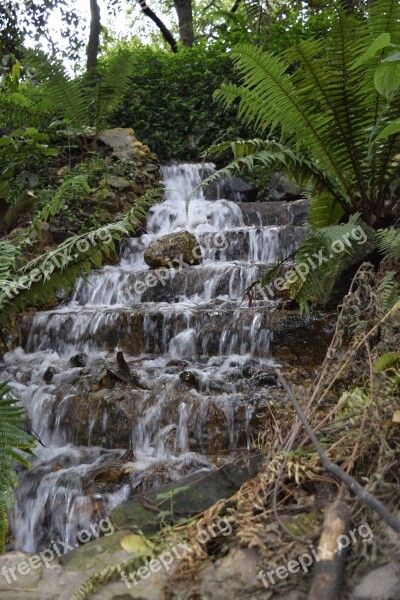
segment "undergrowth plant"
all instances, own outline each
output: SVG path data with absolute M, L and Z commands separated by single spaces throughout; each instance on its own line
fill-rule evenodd
M 79 78 L 69 76 L 63 63 L 57 58 L 47 56 L 43 51 L 26 51 L 25 58 L 28 65 L 32 68 L 44 98 L 49 102 L 54 112 L 65 121 L 69 133 L 83 135 L 85 150 L 89 148 L 89 139 L 91 139 L 91 147 L 95 148 L 100 133 L 105 127 L 107 118 L 122 100 L 129 87 L 134 67 L 134 59 L 132 53 L 123 48 L 119 52 L 115 53 L 93 73 Z
M 332 236 L 329 227 L 344 223 L 353 215 L 358 214 L 366 226 L 376 229 L 394 223 L 400 208 L 400 129 L 397 125 L 400 108 L 400 54 L 394 52 L 400 46 L 400 4 L 395 0 L 377 0 L 360 12 L 349 13 L 340 1 L 335 4 L 336 15 L 327 39 L 308 39 L 279 55 L 251 46 L 240 46 L 231 53 L 242 81 L 240 85 L 226 84 L 215 92 L 215 97 L 227 107 L 239 101 L 238 116 L 262 137 L 247 141 L 229 142 L 212 147 L 208 155 L 215 156 L 230 150 L 234 161 L 204 181 L 204 186 L 222 176 L 253 169 L 258 166 L 283 169 L 306 189 L 311 199 L 310 230 L 308 238 L 299 249 L 299 254 L 318 252 Z M 333 271 L 335 280 L 346 266 L 350 266 L 349 251 L 343 257 L 338 255 L 313 273 L 313 279 L 331 281 Z M 306 306 L 313 283 L 309 281 L 295 283 L 296 294 L 303 290 L 301 305 Z M 356 254 L 354 262 L 361 258 Z
M 24 409 L 17 405 L 17 400 L 8 398 L 9 389 L 6 383 L 0 381 L 0 554 L 5 551 L 6 540 L 8 532 L 8 518 L 7 514 L 13 502 L 13 490 L 17 483 L 17 479 L 14 469 L 14 464 L 18 463 L 29 468 L 29 456 L 33 454 L 32 449 L 34 445 L 34 441 L 33 437 L 26 433 L 24 429 L 27 419 Z
M 122 220 L 70 237 L 53 249 L 45 252 L 27 263 L 22 260 L 24 250 L 31 244 L 29 234 L 42 221 L 42 217 L 51 215 L 58 200 L 56 195 L 53 204 L 46 207 L 28 230 L 17 240 L 12 243 L 8 239 L 0 240 L 0 327 L 9 327 L 11 315 L 25 309 L 29 306 L 39 306 L 57 300 L 58 292 L 71 290 L 77 277 L 89 274 L 92 269 L 101 267 L 103 256 L 115 251 L 114 242 L 133 231 L 146 217 L 145 207 L 160 190 L 154 189 L 136 202 L 133 207 Z

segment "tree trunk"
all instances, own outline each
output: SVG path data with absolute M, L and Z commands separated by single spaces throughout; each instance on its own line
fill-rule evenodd
M 90 32 L 89 39 L 86 50 L 87 60 L 87 66 L 86 64 L 87 71 L 91 71 L 97 67 L 97 62 L 99 46 L 99 42 L 101 29 L 100 10 L 97 0 L 90 0 L 91 21 L 90 22 Z
M 194 42 L 193 15 L 192 6 L 192 0 L 174 0 L 174 5 L 177 13 L 179 25 L 180 40 L 184 46 L 188 47 L 192 47 Z

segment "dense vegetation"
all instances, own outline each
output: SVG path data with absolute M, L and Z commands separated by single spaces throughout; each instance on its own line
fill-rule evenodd
M 283 3 L 271 11 L 260 10 L 258 3 L 237 2 L 230 8 L 225 2 L 196 5 L 194 12 L 187 1 L 178 13 L 178 24 L 168 31 L 145 4 L 143 11 L 161 31 L 148 46 L 137 40 L 110 42 L 110 33 L 92 28 L 90 40 L 77 39 L 69 56 L 28 49 L 30 17 L 34 27 L 46 24 L 54 3 L 45 1 L 45 11 L 29 4 L 20 19 L 13 2 L 0 12 L 3 75 L 0 84 L 0 303 L 3 344 L 14 314 L 32 306 L 46 306 L 72 287 L 77 277 L 101 266 L 122 234 L 132 231 L 144 216 L 149 196 L 137 194 L 124 214 L 109 215 L 91 208 L 90 199 L 94 188 L 104 194 L 104 174 L 122 174 L 133 182 L 143 166 L 140 158 L 131 165 L 129 174 L 121 164 L 106 162 L 101 154 L 100 132 L 109 126 L 132 127 L 137 137 L 163 160 L 197 158 L 211 146 L 210 155 L 227 164 L 227 152 L 233 150 L 234 160 L 221 172 L 226 173 L 249 171 L 261 178 L 279 167 L 299 182 L 312 200 L 308 236 L 298 250 L 298 262 L 315 253 L 355 225 L 361 223 L 370 241 L 363 255 L 347 255 L 312 272 L 308 280 L 292 282 L 288 293 L 305 309 L 310 303 L 326 304 L 342 271 L 374 252 L 373 258 L 382 271 L 379 292 L 388 311 L 398 302 L 400 239 L 398 230 L 400 158 L 400 4 L 393 0 L 376 0 L 372 3 Z M 25 454 L 30 452 L 32 439 L 23 429 L 25 415 L 7 396 L 6 384 L 0 384 L 0 551 L 4 550 L 6 515 L 15 482 L 13 459 L 26 464 Z M 62 218 L 69 221 L 68 237 L 55 246 L 45 247 L 42 226 Z M 71 62 L 86 45 L 87 68 L 71 76 Z M 36 283 L 30 275 L 51 261 L 56 262 L 45 282 Z M 73 251 L 76 244 L 89 237 L 93 243 L 78 255 Z M 68 31 L 77 21 L 66 10 L 63 23 Z M 41 38 L 37 28 L 32 39 Z M 119 4 L 110 1 L 110 11 Z

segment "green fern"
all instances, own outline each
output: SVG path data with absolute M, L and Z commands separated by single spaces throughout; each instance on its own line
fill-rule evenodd
M 400 229 L 383 229 L 377 231 L 378 245 L 380 252 L 386 257 L 388 256 L 398 260 L 400 259 Z
M 18 401 L 14 399 L 7 398 L 9 388 L 6 383 L 0 381 L 0 553 L 5 552 L 5 545 L 8 532 L 8 519 L 7 514 L 9 509 L 12 505 L 13 497 L 13 489 L 17 483 L 16 476 L 14 470 L 14 463 L 17 462 L 27 467 L 31 466 L 26 456 L 33 455 L 34 439 L 24 431 L 23 426 L 27 421 L 25 410 L 17 405 Z
M 50 202 L 47 202 L 43 209 L 35 217 L 29 229 L 28 233 L 34 229 L 39 235 L 40 231 L 40 223 L 44 221 L 48 222 L 48 220 L 58 214 L 68 201 L 68 200 L 72 195 L 79 194 L 83 197 L 90 192 L 90 188 L 87 174 L 83 174 L 72 177 L 66 177 L 58 188 Z
M 117 54 L 113 55 L 109 61 L 101 68 L 97 71 L 96 83 L 94 92 L 95 98 L 95 107 L 93 124 L 96 138 L 105 126 L 106 119 L 124 98 L 129 88 L 135 60 L 133 54 L 128 50 L 120 50 Z
M 400 4 L 395 0 L 377 0 L 364 18 L 345 11 L 341 3 L 335 5 L 336 16 L 327 40 L 306 40 L 279 56 L 252 46 L 241 46 L 232 52 L 237 70 L 242 80 L 242 85 L 224 85 L 214 96 L 228 107 L 239 100 L 238 114 L 240 119 L 253 126 L 256 132 L 270 139 L 261 152 L 259 142 L 257 150 L 250 144 L 239 158 L 234 157 L 234 162 L 220 173 L 225 174 L 244 167 L 251 168 L 258 162 L 292 171 L 294 166 L 300 167 L 303 176 L 310 177 L 314 185 L 313 197 L 317 199 L 321 193 L 330 193 L 346 216 L 359 212 L 366 223 L 376 226 L 383 220 L 394 216 L 399 208 L 399 197 L 396 185 L 400 171 L 400 132 L 394 132 L 388 140 L 376 141 L 381 131 L 398 116 L 400 105 L 399 89 L 395 90 L 388 99 L 378 93 L 374 85 L 374 72 L 391 50 L 389 46 L 376 43 L 376 39 L 383 34 L 394 45 L 400 43 Z M 271 138 L 279 139 L 280 148 L 271 143 Z M 246 145 L 240 141 L 239 146 L 243 149 Z
M 329 300 L 335 285 L 343 271 L 360 262 L 376 247 L 376 235 L 374 231 L 359 220 L 359 213 L 350 217 L 348 223 L 339 225 L 332 225 L 321 228 L 314 228 L 309 226 L 306 238 L 299 246 L 296 255 L 297 268 L 303 264 L 308 266 L 309 270 L 302 278 L 299 274 L 296 279 L 287 286 L 291 294 L 298 302 L 302 311 L 308 313 L 310 302 L 325 306 Z M 357 228 L 356 240 L 354 236 L 355 228 Z M 324 258 L 322 262 L 319 257 Z
M 131 52 L 123 50 L 116 54 L 106 63 L 99 67 L 91 78 L 73 78 L 69 77 L 62 62 L 56 58 L 47 56 L 43 51 L 25 51 L 25 59 L 30 66 L 34 68 L 35 76 L 40 82 L 39 89 L 41 89 L 46 100 L 50 101 L 54 111 L 58 112 L 66 121 L 70 132 L 75 132 L 83 134 L 84 138 L 93 137 L 93 147 L 95 147 L 99 133 L 104 128 L 106 118 L 122 99 L 129 88 L 134 58 Z
M 76 78 L 72 79 L 67 75 L 66 70 L 61 60 L 54 57 L 49 57 L 42 51 L 27 50 L 25 53 L 25 59 L 28 65 L 33 67 L 36 79 L 41 82 L 41 89 L 54 108 L 59 110 L 60 112 L 73 127 L 82 129 L 87 125 L 88 119 L 88 102 L 85 93 L 85 88 L 81 79 Z
M 145 207 L 161 190 L 155 189 L 142 198 L 137 200 L 135 205 L 121 220 L 88 232 L 69 238 L 54 250 L 46 252 L 22 267 L 6 272 L 6 266 L 3 267 L 3 276 L 0 280 L 0 327 L 8 327 L 11 314 L 25 310 L 27 306 L 39 306 L 56 300 L 58 291 L 71 291 L 77 277 L 89 274 L 93 268 L 100 268 L 102 264 L 102 256 L 114 249 L 114 241 L 120 239 L 123 234 L 127 235 L 135 229 L 146 217 Z M 9 266 L 15 265 L 15 261 L 9 260 Z M 25 240 L 18 247 L 20 252 Z

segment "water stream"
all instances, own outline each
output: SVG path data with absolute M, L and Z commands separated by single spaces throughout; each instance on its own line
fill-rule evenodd
M 45 446 L 38 445 L 32 471 L 20 470 L 12 526 L 16 549 L 35 552 L 56 538 L 75 545 L 77 532 L 106 515 L 140 486 L 153 486 L 193 471 L 214 468 L 214 456 L 221 450 L 251 447 L 251 424 L 266 396 L 257 385 L 264 372 L 279 362 L 271 353 L 276 310 L 273 301 L 262 299 L 249 306 L 242 293 L 249 284 L 292 250 L 305 233 L 296 223 L 298 204 L 281 203 L 279 210 L 245 203 L 219 198 L 218 187 L 211 198 L 199 192 L 185 213 L 185 197 L 202 180 L 201 165 L 182 164 L 163 167 L 162 174 L 166 190 L 164 202 L 149 209 L 145 234 L 122 243 L 119 263 L 90 274 L 88 281 L 79 280 L 69 302 L 51 310 L 22 318 L 20 332 L 21 347 L 3 356 L 3 374 L 10 382 L 13 396 L 19 398 L 29 413 L 34 431 L 39 435 Z M 151 286 L 145 283 L 150 271 L 143 259 L 143 250 L 157 237 L 184 229 L 196 235 L 204 254 L 200 265 L 171 270 Z M 131 372 L 130 378 L 121 378 L 115 356 L 121 350 Z M 212 171 L 213 165 L 206 165 L 206 172 Z

